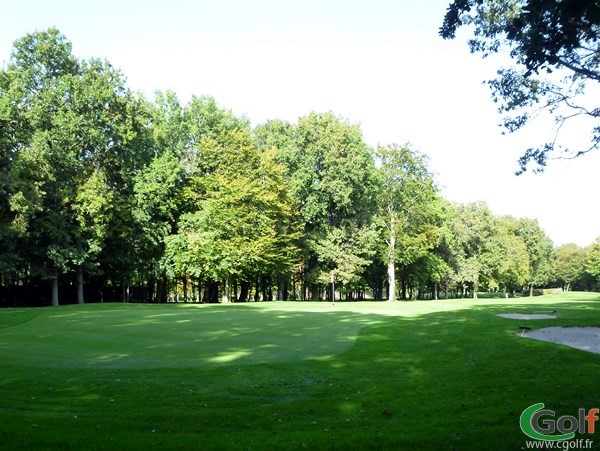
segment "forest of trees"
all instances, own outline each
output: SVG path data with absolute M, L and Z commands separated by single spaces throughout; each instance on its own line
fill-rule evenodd
M 600 285 L 600 237 L 589 249 L 570 244 L 556 249 L 535 219 L 494 216 L 484 203 L 457 205 L 442 199 L 426 156 L 407 145 L 387 145 L 372 149 L 364 141 L 359 127 L 331 113 L 312 113 L 293 124 L 276 119 L 252 128 L 248 120 L 218 106 L 212 97 L 193 97 L 184 105 L 172 91 L 158 92 L 151 101 L 127 88 L 123 74 L 102 59 L 78 60 L 72 53 L 71 43 L 56 28 L 30 34 L 15 42 L 9 63 L 0 72 L 0 306 L 26 306 L 108 301 L 165 302 L 239 302 L 265 300 L 330 300 L 332 276 L 338 299 L 431 299 L 477 295 L 478 291 L 503 291 L 508 295 L 547 286 L 594 291 Z

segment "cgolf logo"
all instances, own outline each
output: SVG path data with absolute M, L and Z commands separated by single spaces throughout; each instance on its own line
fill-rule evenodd
M 524 434 L 536 440 L 553 441 L 562 441 L 574 439 L 576 432 L 580 434 L 594 434 L 596 422 L 599 418 L 600 409 L 593 408 L 586 412 L 585 408 L 579 409 L 577 417 L 569 415 L 562 416 L 555 420 L 556 415 L 554 411 L 549 409 L 545 409 L 544 403 L 537 403 L 525 409 L 520 416 L 520 427 Z

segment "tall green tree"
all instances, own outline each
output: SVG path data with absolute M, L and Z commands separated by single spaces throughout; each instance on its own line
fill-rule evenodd
M 438 238 L 436 223 L 437 189 L 432 175 L 428 168 L 426 156 L 413 150 L 407 145 L 401 146 L 392 145 L 378 147 L 377 154 L 381 184 L 377 201 L 380 208 L 379 215 L 383 223 L 384 239 L 386 244 L 385 259 L 388 270 L 388 281 L 389 285 L 388 300 L 392 301 L 396 300 L 396 268 L 398 264 L 406 266 L 412 264 L 434 246 Z
M 58 305 L 58 277 L 72 270 L 77 272 L 78 302 L 84 302 L 83 280 L 84 270 L 93 270 L 97 265 L 111 219 L 113 195 L 130 175 L 136 159 L 131 144 L 136 138 L 135 103 L 131 94 L 125 87 L 123 76 L 105 61 L 93 60 L 79 62 L 71 54 L 71 44 L 55 29 L 28 35 L 16 42 L 8 70 L 10 82 L 8 98 L 12 103 L 12 118 L 18 130 L 10 179 L 12 186 L 12 212 L 28 237 L 28 256 L 33 272 L 52 279 L 52 304 Z
M 506 294 L 514 296 L 515 292 L 523 287 L 530 278 L 530 260 L 527 246 L 525 242 L 519 234 L 519 220 L 510 216 L 498 217 L 497 233 L 493 237 L 497 254 L 495 269 L 493 276 L 498 288 L 503 288 Z
M 153 279 L 159 278 L 159 284 L 155 299 L 166 301 L 166 276 L 164 272 L 164 268 L 161 264 L 165 249 L 167 237 L 177 232 L 177 224 L 185 202 L 184 195 L 185 184 L 184 169 L 179 158 L 168 150 L 154 159 L 135 176 L 133 215 L 143 234 L 143 252 L 140 256 L 144 263 L 143 271 L 150 279 L 152 292 L 154 289 Z
M 23 195 L 14 196 L 12 182 L 12 166 L 19 147 L 18 139 L 20 127 L 17 120 L 18 96 L 15 96 L 14 72 L 0 70 L 0 274 L 5 280 L 14 279 L 17 275 L 19 266 L 24 257 L 22 252 L 23 244 L 20 240 L 24 237 L 29 217 L 32 213 L 27 197 Z
M 567 291 L 571 290 L 583 277 L 585 273 L 586 265 L 588 258 L 588 250 L 580 247 L 574 243 L 570 243 L 560 246 L 556 251 L 555 276 L 558 282 L 562 284 L 563 289 Z
M 115 219 L 115 197 L 124 195 L 126 186 L 130 184 L 130 178 L 140 158 L 137 145 L 139 126 L 136 120 L 139 104 L 125 86 L 122 74 L 105 61 L 91 60 L 82 63 L 82 75 L 73 80 L 71 98 L 62 105 L 67 108 L 63 113 L 65 118 L 58 126 L 66 133 L 61 145 L 65 149 L 71 149 L 75 156 L 76 171 L 74 175 L 76 193 L 72 206 L 76 220 L 75 241 L 77 249 L 77 258 L 72 262 L 76 266 L 78 283 L 78 302 L 84 302 L 83 289 L 84 271 L 93 272 L 99 263 L 99 257 L 104 247 L 109 228 Z
M 284 178 L 284 168 L 276 163 L 272 154 L 260 152 L 253 144 L 248 130 L 222 131 L 218 141 L 208 137 L 202 141 L 200 153 L 206 162 L 209 158 L 212 162 L 206 166 L 211 172 L 201 172 L 191 181 L 189 194 L 195 199 L 196 204 L 192 211 L 182 216 L 178 226 L 178 232 L 167 239 L 166 254 L 175 270 L 198 277 L 206 277 L 223 283 L 222 298 L 225 303 L 233 300 L 231 289 L 235 281 L 249 281 L 256 277 L 289 273 L 298 262 L 298 252 L 295 242 L 298 237 L 294 219 L 294 205 Z
M 553 277 L 554 261 L 554 246 L 551 240 L 546 235 L 539 225 L 538 221 L 533 219 L 524 218 L 519 220 L 518 227 L 516 233 L 524 242 L 527 247 L 529 258 L 529 279 L 527 280 L 529 287 L 529 293 L 532 297 L 534 288 L 543 286 L 549 282 Z
M 450 239 L 450 264 L 455 282 L 462 286 L 463 290 L 470 289 L 473 298 L 477 298 L 477 292 L 481 285 L 487 284 L 493 276 L 496 267 L 498 250 L 493 238 L 497 232 L 497 225 L 494 217 L 485 203 L 480 202 L 464 205 L 457 205 L 449 221 Z
M 12 185 L 11 193 L 13 213 L 27 231 L 29 247 L 27 259 L 31 261 L 35 272 L 52 279 L 52 305 L 58 305 L 58 275 L 66 271 L 76 251 L 69 221 L 67 199 L 75 197 L 73 178 L 73 160 L 66 155 L 58 142 L 63 135 L 59 127 L 64 118 L 60 110 L 63 99 L 69 98 L 71 84 L 81 73 L 80 65 L 71 54 L 71 44 L 55 28 L 47 31 L 30 34 L 15 42 L 8 68 L 10 84 L 8 89 L 9 101 L 14 107 L 12 120 L 18 130 L 15 142 L 11 179 Z
M 176 234 L 178 221 L 189 209 L 185 193 L 195 167 L 192 147 L 194 142 L 201 139 L 192 135 L 190 120 L 185 108 L 173 91 L 158 91 L 149 107 L 148 144 L 152 154 L 149 162 L 137 171 L 134 177 L 132 211 L 133 223 L 140 233 L 137 258 L 139 277 L 148 284 L 148 299 L 163 302 L 167 300 L 167 271 L 169 264 L 164 261 L 167 241 L 171 235 Z
M 337 277 L 338 287 L 346 287 L 348 293 L 365 270 L 376 250 L 369 244 L 377 242 L 372 238 L 376 232 L 372 222 L 372 217 L 375 210 L 375 195 L 378 185 L 373 156 L 370 148 L 365 144 L 358 126 L 346 122 L 330 113 L 320 114 L 313 113 L 308 116 L 300 118 L 293 133 L 293 143 L 280 150 L 280 158 L 287 166 L 291 190 L 300 205 L 299 211 L 303 222 L 304 286 L 310 289 L 310 297 L 315 300 L 320 298 L 321 290 L 328 282 L 331 276 Z
M 600 236 L 592 245 L 589 250 L 588 258 L 586 264 L 586 270 L 590 275 L 596 279 L 598 285 L 600 285 Z
M 249 126 L 245 119 L 237 118 L 231 111 L 220 108 L 212 97 L 194 97 L 184 106 L 173 91 L 157 92 L 150 110 L 149 143 L 153 153 L 151 162 L 138 171 L 135 177 L 133 215 L 142 235 L 139 258 L 141 271 L 148 280 L 152 298 L 164 302 L 167 298 L 168 277 L 186 277 L 184 242 L 179 234 L 179 226 L 190 223 L 182 220 L 186 214 L 195 212 L 197 203 L 207 195 L 207 177 L 219 168 L 235 162 L 238 156 L 223 142 L 240 131 L 247 133 Z M 178 255 L 173 251 L 178 246 L 184 254 Z

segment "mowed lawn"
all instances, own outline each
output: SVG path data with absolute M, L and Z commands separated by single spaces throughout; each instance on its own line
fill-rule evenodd
M 0 449 L 259 449 L 525 449 L 526 436 L 519 429 L 519 415 L 528 406 L 541 402 L 561 415 L 577 415 L 578 409 L 600 407 L 600 355 L 518 337 L 519 326 L 600 326 L 600 294 L 573 293 L 515 300 L 465 300 L 382 303 L 256 303 L 237 305 L 180 305 L 102 304 L 53 308 L 0 310 Z M 558 319 L 535 321 L 512 320 L 496 317 L 496 313 L 528 312 L 557 309 Z M 593 446 L 600 448 L 600 437 Z

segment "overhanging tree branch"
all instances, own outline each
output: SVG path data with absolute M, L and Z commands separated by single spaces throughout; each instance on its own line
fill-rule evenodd
M 600 117 L 600 107 L 589 107 L 589 98 L 582 97 L 587 89 L 586 82 L 592 82 L 594 90 L 600 80 L 599 64 L 600 60 L 600 4 L 595 0 L 564 0 L 560 2 L 553 0 L 456 0 L 450 4 L 439 32 L 444 39 L 453 39 L 460 26 L 472 26 L 474 38 L 468 41 L 471 52 L 481 53 L 484 58 L 490 54 L 506 49 L 516 64 L 516 68 L 500 69 L 497 78 L 488 82 L 494 101 L 501 103 L 498 109 L 501 114 L 514 113 L 503 119 L 503 126 L 509 133 L 520 129 L 544 112 L 555 116 L 556 128 L 551 142 L 527 149 L 519 160 L 519 175 L 526 171 L 530 162 L 536 164 L 534 172 L 542 172 L 549 159 L 565 159 L 565 157 L 553 158 L 550 154 L 562 146 L 558 146 L 559 135 L 566 122 L 585 116 L 595 121 Z M 600 137 L 598 121 L 591 125 L 590 145 L 583 150 L 570 152 L 570 158 L 576 158 L 598 148 Z M 556 80 L 556 72 L 569 71 L 568 75 L 561 80 Z M 566 109 L 575 110 L 575 114 L 564 114 Z

